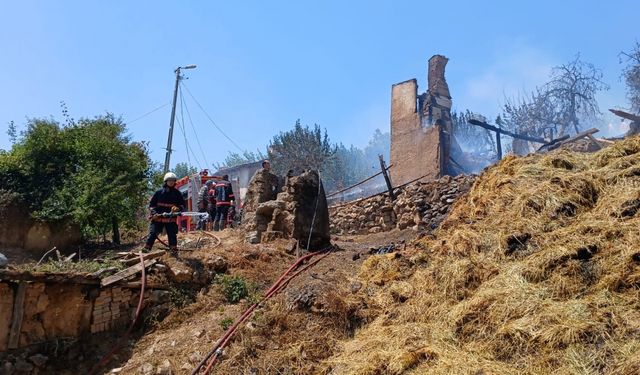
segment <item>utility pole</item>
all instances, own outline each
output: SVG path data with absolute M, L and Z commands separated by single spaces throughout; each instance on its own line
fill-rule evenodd
M 181 69 L 192 69 L 196 68 L 196 65 L 188 65 L 184 67 L 177 67 L 174 72 L 176 73 L 176 78 L 173 97 L 170 124 L 168 138 L 167 142 L 166 153 L 163 171 L 165 174 L 169 171 L 170 165 L 170 160 L 172 149 L 172 142 L 174 125 L 177 100 L 177 96 L 179 87 L 179 83 L 182 78 L 181 73 Z

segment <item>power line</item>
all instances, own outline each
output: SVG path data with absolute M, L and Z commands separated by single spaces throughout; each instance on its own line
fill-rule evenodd
M 135 120 L 128 121 L 128 124 L 130 124 L 143 118 L 165 107 L 171 104 L 171 102 L 168 102 L 164 104 L 142 115 L 134 119 Z
M 191 166 L 191 163 L 188 148 L 188 143 L 185 130 L 184 127 L 184 125 L 180 123 L 180 121 L 179 120 L 180 129 L 182 132 L 185 144 L 185 150 L 187 154 L 187 158 L 189 166 Z M 181 109 L 182 111 L 182 107 L 181 105 Z
M 209 120 L 221 134 L 231 142 L 241 153 L 245 151 L 237 145 L 237 143 L 232 140 L 215 122 L 202 106 L 193 95 L 185 84 L 181 82 L 182 86 L 183 85 L 187 92 L 194 101 L 203 112 Z
M 184 102 L 184 107 L 188 116 L 188 118 L 190 122 L 191 127 L 193 131 L 197 141 L 198 147 L 203 157 L 204 163 L 208 166 L 207 162 L 207 158 L 199 141 L 199 137 L 196 130 L 186 102 Z M 182 105 L 182 92 L 181 94 L 181 107 Z
M 190 151 L 192 155 L 197 164 L 199 169 L 202 169 L 202 166 L 200 162 L 191 148 L 189 143 L 187 139 L 186 130 L 184 124 L 184 120 L 183 97 L 181 92 L 179 92 L 180 96 L 180 116 L 179 123 L 181 127 L 181 130 L 183 133 L 184 138 L 186 147 L 188 161 L 190 166 L 191 166 L 190 157 L 189 158 L 189 153 Z

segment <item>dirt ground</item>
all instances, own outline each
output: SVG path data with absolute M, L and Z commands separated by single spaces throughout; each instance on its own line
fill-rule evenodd
M 330 343 L 315 337 L 324 324 L 333 324 L 344 317 L 334 311 L 337 306 L 345 307 L 343 302 L 336 304 L 336 296 L 347 294 L 363 261 L 370 256 L 370 249 L 382 247 L 394 243 L 409 241 L 415 236 L 415 231 L 405 230 L 362 236 L 342 236 L 331 239 L 336 250 L 292 281 L 284 291 L 256 311 L 253 318 L 243 325 L 225 352 L 219 365 L 212 373 L 294 373 L 294 368 L 301 369 L 297 364 L 287 369 L 287 363 L 296 362 L 292 357 L 320 359 L 331 355 Z M 221 239 L 221 244 L 216 246 L 214 241 L 200 249 L 180 252 L 180 258 L 203 262 L 210 257 L 221 256 L 228 262 L 227 274 L 241 277 L 255 287 L 254 296 L 234 304 L 226 302 L 219 285 L 213 284 L 199 291 L 194 302 L 172 312 L 161 322 L 150 321 L 145 333 L 111 361 L 102 373 L 143 374 L 189 374 L 224 332 L 223 326 L 234 320 L 284 272 L 296 259 L 296 254 L 286 252 L 290 242 L 282 240 L 267 244 L 251 245 L 244 243 L 242 231 L 227 230 L 215 234 Z M 182 236 L 181 241 L 199 241 L 210 237 L 195 233 Z M 307 350 L 288 347 L 306 342 L 313 343 Z M 344 334 L 348 335 L 355 327 L 345 327 Z M 312 353 L 312 348 L 324 352 Z M 329 341 L 336 338 L 326 337 Z

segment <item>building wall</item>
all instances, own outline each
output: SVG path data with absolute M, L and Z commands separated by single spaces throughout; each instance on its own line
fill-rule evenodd
M 18 348 L 20 348 L 61 338 L 80 337 L 86 334 L 102 332 L 126 327 L 132 320 L 139 298 L 139 290 L 114 286 L 105 288 L 92 285 L 69 283 L 27 282 L 23 307 L 22 321 L 20 325 Z M 15 305 L 18 282 L 0 281 L 0 353 L 8 349 L 9 339 Z M 154 303 L 149 298 L 145 292 L 145 305 Z
M 390 171 L 393 185 L 396 186 L 407 183 L 421 176 L 425 176 L 423 180 L 433 180 L 442 176 L 441 169 L 440 146 L 441 128 L 437 125 L 423 127 L 420 114 L 418 112 L 418 97 L 417 93 L 418 87 L 416 79 L 412 79 L 392 86 L 391 115 L 391 158 L 390 162 L 393 166 Z

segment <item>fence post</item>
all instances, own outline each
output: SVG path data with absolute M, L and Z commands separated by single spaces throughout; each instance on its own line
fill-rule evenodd
M 383 175 L 386 182 L 389 193 L 389 195 L 392 201 L 395 200 L 395 195 L 393 191 L 393 186 L 392 186 L 390 178 L 387 172 L 387 168 L 382 154 L 379 154 L 379 159 L 382 172 Z

